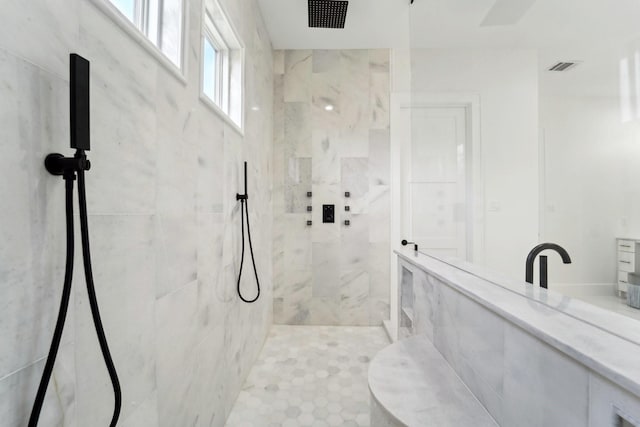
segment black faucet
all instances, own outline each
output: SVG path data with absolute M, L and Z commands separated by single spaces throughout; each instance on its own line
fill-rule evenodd
M 533 284 L 533 267 L 536 257 L 543 251 L 549 249 L 556 251 L 561 257 L 564 264 L 571 264 L 571 259 L 566 250 L 557 244 L 549 243 L 544 243 L 536 246 L 528 254 L 526 262 L 526 282 Z M 547 256 L 540 256 L 540 286 L 546 289 L 548 286 Z

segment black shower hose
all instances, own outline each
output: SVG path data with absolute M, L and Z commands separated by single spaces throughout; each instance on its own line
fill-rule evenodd
M 237 292 L 240 299 L 246 303 L 254 303 L 259 299 L 260 293 L 260 284 L 256 267 L 252 244 L 249 220 L 248 199 L 247 197 L 240 199 L 241 205 L 240 212 L 241 210 L 241 226 L 242 248 L 240 268 L 237 284 Z M 257 285 L 257 294 L 254 299 L 250 300 L 243 298 L 240 287 L 243 267 L 244 262 L 245 246 L 244 219 L 245 212 L 246 214 L 247 230 L 250 252 L 255 276 Z M 245 182 L 246 180 L 246 171 L 245 173 Z
M 29 420 L 28 427 L 36 427 L 37 425 L 61 340 L 68 308 L 72 282 L 74 254 L 73 188 L 73 183 L 76 174 L 70 173 L 65 173 L 66 203 L 66 226 L 67 242 L 65 276 L 60 308 L 48 356 Z M 109 350 L 100 315 L 96 296 L 91 264 L 87 212 L 84 170 L 77 171 L 78 181 L 79 205 L 83 261 L 89 301 L 94 324 L 102 354 L 112 383 L 114 394 L 114 409 L 110 427 L 116 427 L 119 418 L 122 400 L 119 379 Z

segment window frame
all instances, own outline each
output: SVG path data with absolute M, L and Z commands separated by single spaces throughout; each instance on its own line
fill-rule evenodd
M 225 112 L 229 110 L 230 74 L 230 48 L 220 34 L 208 12 L 206 12 L 205 19 L 210 21 L 212 25 L 205 24 L 203 30 L 203 37 L 212 47 L 216 53 L 214 68 L 214 93 L 213 95 L 215 99 L 211 99 L 208 94 L 204 92 L 204 62 L 203 65 L 203 93 L 218 105 Z
M 202 9 L 200 63 L 200 100 L 216 113 L 240 135 L 244 135 L 245 109 L 245 46 L 227 12 L 219 0 L 203 0 Z M 214 83 L 216 93 L 212 99 L 204 90 L 206 78 L 204 56 L 206 41 L 210 44 L 216 52 L 216 70 L 224 70 L 216 75 Z M 207 5 L 212 5 L 222 16 L 227 37 L 225 38 L 216 24 L 213 17 L 214 12 Z M 234 101 L 234 82 L 239 93 L 235 94 L 239 102 L 232 107 L 232 97 Z M 233 81 L 233 76 L 237 76 L 239 81 Z
M 178 63 L 174 62 L 162 49 L 162 29 L 163 0 L 157 0 L 158 13 L 157 28 L 153 39 L 149 37 L 149 27 L 148 10 L 151 0 L 134 0 L 134 16 L 132 20 L 110 0 L 91 0 L 94 6 L 109 18 L 135 41 L 145 49 L 161 64 L 179 80 L 186 85 L 187 65 L 184 54 L 187 50 L 187 37 L 189 33 L 188 22 L 188 0 L 180 0 L 181 14 L 180 22 Z

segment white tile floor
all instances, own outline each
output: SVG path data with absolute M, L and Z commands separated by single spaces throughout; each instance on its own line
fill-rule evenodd
M 227 422 L 227 427 L 298 426 L 369 426 L 369 395 L 367 377 L 369 361 L 380 350 L 390 343 L 382 327 L 339 327 L 274 325 L 258 360 L 252 369 L 234 406 Z

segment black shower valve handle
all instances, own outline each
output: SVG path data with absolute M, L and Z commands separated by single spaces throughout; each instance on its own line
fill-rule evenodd
M 246 194 L 236 194 L 236 200 L 248 200 L 248 195 Z

